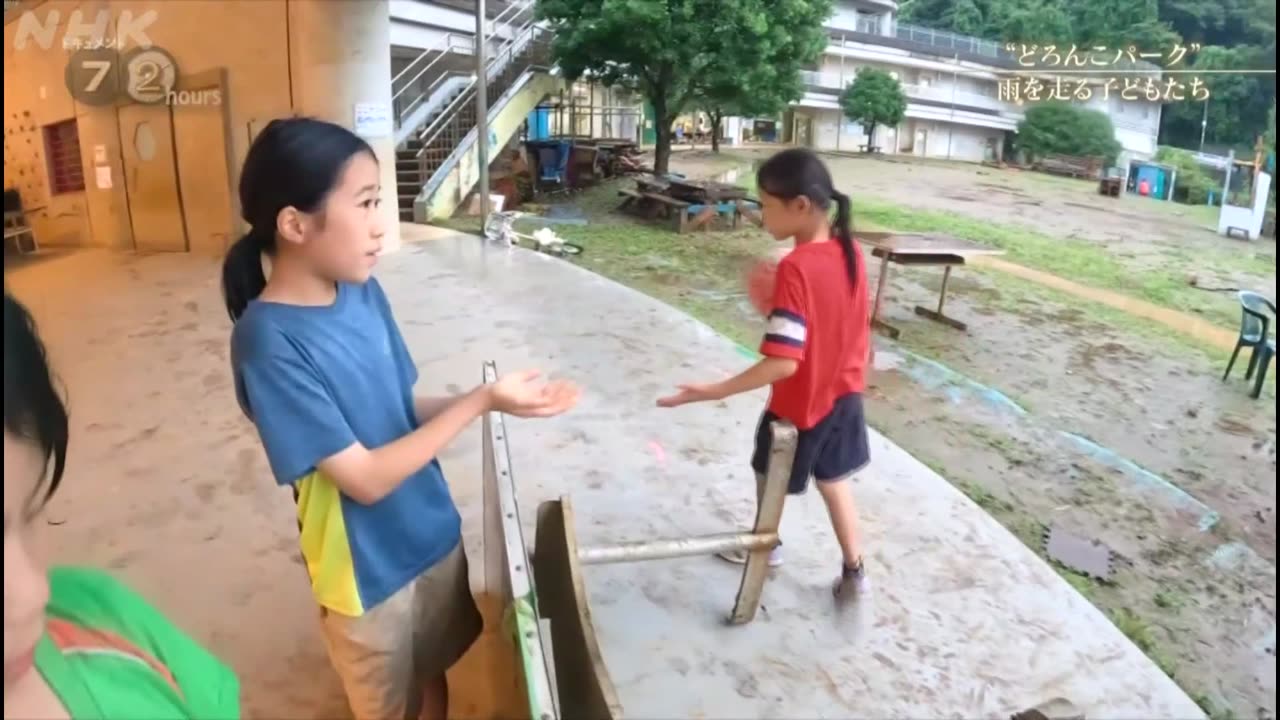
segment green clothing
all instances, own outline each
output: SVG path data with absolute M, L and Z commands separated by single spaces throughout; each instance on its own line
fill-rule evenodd
M 47 630 L 35 650 L 35 666 L 74 720 L 93 718 L 106 720 L 146 718 L 150 720 L 234 720 L 240 717 L 238 680 L 228 668 L 174 626 L 142 598 L 106 574 L 90 569 L 56 568 L 49 573 L 51 598 L 47 611 Z

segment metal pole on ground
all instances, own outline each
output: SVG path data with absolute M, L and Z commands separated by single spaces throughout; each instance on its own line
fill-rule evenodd
M 950 121 L 948 125 L 948 135 L 947 158 L 949 161 L 952 157 L 952 141 L 956 122 L 955 117 L 956 87 L 958 80 L 958 53 L 953 60 L 953 78 L 950 108 Z
M 476 71 L 476 123 L 477 133 L 476 144 L 479 169 L 478 185 L 480 222 L 482 228 L 490 211 L 488 126 L 487 117 L 487 45 L 485 0 L 476 0 L 476 30 L 475 49 Z

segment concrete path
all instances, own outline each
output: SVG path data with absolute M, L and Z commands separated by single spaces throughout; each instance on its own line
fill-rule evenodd
M 1070 698 L 1092 717 L 1200 718 L 1200 710 L 1097 611 L 1020 543 L 940 477 L 877 434 L 873 469 L 859 483 L 875 589 L 864 615 L 836 617 L 827 591 L 839 559 L 820 500 L 810 494 L 790 503 L 782 526 L 790 559 L 765 588 L 765 612 L 750 626 L 729 629 L 720 624 L 736 591 L 737 572 L 710 559 L 588 568 L 587 580 L 603 648 L 629 717 L 994 717 L 1058 695 Z M 226 357 L 228 324 L 220 304 L 216 262 L 191 256 L 132 256 L 87 252 L 30 263 L 5 275 L 12 289 L 33 307 L 70 395 L 73 424 L 70 475 L 52 506 L 45 535 L 54 558 L 114 569 L 237 667 L 242 675 L 249 717 L 334 717 L 343 704 L 315 629 L 315 611 L 297 555 L 292 500 L 270 481 L 254 432 L 235 409 Z M 384 260 L 378 271 L 422 372 L 421 393 L 440 393 L 474 386 L 487 358 L 506 371 L 532 365 L 578 379 L 588 391 L 579 410 L 564 419 L 510 424 L 514 468 L 530 536 L 537 502 L 568 492 L 574 498 L 583 542 L 705 533 L 744 525 L 751 514 L 752 480 L 745 463 L 763 395 L 677 411 L 658 411 L 652 401 L 679 381 L 709 378 L 740 368 L 745 361 L 725 338 L 667 306 L 558 260 L 522 251 L 482 250 L 472 237 L 412 243 L 423 231 L 405 229 L 406 249 Z M 483 642 L 456 675 L 455 707 L 461 717 L 509 717 L 512 699 L 498 693 L 513 671 Z M 480 437 L 474 428 L 441 457 L 463 512 L 474 585 L 480 584 Z

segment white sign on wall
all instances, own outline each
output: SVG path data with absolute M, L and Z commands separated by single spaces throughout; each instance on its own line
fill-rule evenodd
M 372 138 L 389 136 L 393 133 L 394 127 L 390 107 L 384 104 L 374 103 L 356 103 L 354 107 L 354 132 L 358 135 L 365 138 Z

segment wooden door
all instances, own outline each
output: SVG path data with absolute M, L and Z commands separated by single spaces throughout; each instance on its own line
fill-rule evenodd
M 130 104 L 118 109 L 125 184 L 135 249 L 142 252 L 181 252 L 189 250 L 177 173 L 172 114 L 169 105 L 152 105 Z

